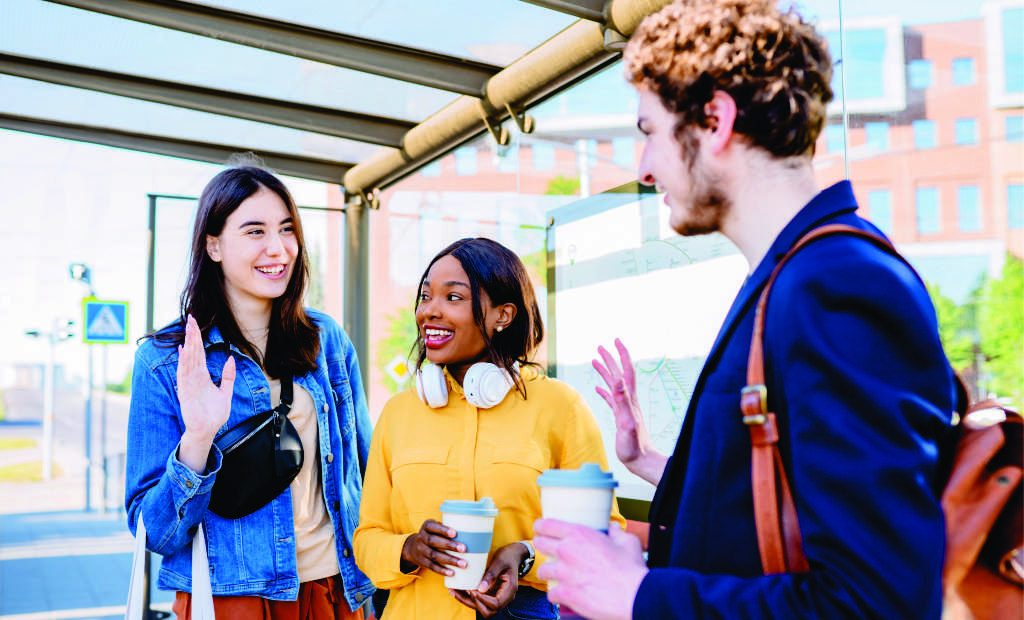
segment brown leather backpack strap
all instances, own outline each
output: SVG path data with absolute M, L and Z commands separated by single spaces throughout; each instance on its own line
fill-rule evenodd
M 768 397 L 764 371 L 764 342 L 765 310 L 770 290 L 782 266 L 798 251 L 812 241 L 835 234 L 848 234 L 866 238 L 897 257 L 902 258 L 884 238 L 864 230 L 841 224 L 830 224 L 812 230 L 799 240 L 776 265 L 757 302 L 752 339 L 748 358 L 747 383 L 741 394 L 741 412 L 751 435 L 752 456 L 751 475 L 755 521 L 762 567 L 765 574 L 776 574 L 788 572 L 805 572 L 810 569 L 804 553 L 795 504 L 778 446 L 779 434 L 775 414 L 768 410 Z

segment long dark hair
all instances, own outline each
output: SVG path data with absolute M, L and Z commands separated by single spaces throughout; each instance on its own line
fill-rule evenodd
M 544 336 L 544 327 L 533 286 L 522 261 L 514 252 L 497 242 L 486 238 L 464 238 L 453 243 L 438 253 L 428 264 L 421 277 L 417 291 L 417 308 L 419 304 L 418 294 L 431 267 L 444 256 L 451 255 L 459 261 L 468 278 L 471 289 L 473 317 L 484 338 L 491 363 L 506 369 L 513 378 L 519 391 L 525 396 L 525 386 L 515 364 L 537 366 L 532 358 Z M 516 313 L 511 323 L 491 338 L 487 334 L 480 297 L 480 290 L 485 291 L 493 306 L 511 303 L 516 306 Z M 421 334 L 417 330 L 417 338 L 413 347 L 416 352 L 416 370 L 421 367 L 426 358 L 426 348 Z
M 298 376 L 315 369 L 319 346 L 318 328 L 308 316 L 302 304 L 303 295 L 309 276 L 308 261 L 298 209 L 284 184 L 269 171 L 253 166 L 238 166 L 221 171 L 205 187 L 200 197 L 194 223 L 188 279 L 180 300 L 180 320 L 152 335 L 161 344 L 181 344 L 184 339 L 183 325 L 187 314 L 194 316 L 205 338 L 214 326 L 218 327 L 224 339 L 261 365 L 269 375 L 276 378 L 287 374 Z M 220 263 L 213 261 L 207 254 L 207 236 L 220 236 L 227 219 L 244 201 L 258 192 L 262 188 L 275 192 L 284 203 L 292 219 L 299 250 L 291 279 L 284 294 L 273 301 L 265 357 L 261 357 L 257 348 L 244 337 L 228 305 L 223 271 Z

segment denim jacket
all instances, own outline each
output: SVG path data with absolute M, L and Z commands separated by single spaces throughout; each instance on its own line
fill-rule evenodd
M 204 523 L 213 595 L 245 595 L 277 600 L 296 600 L 299 589 L 290 488 L 262 508 L 240 519 L 224 519 L 207 510 L 211 491 L 223 456 L 215 446 L 211 451 L 205 474 L 196 474 L 177 459 L 178 445 L 185 429 L 177 397 L 177 349 L 148 340 L 136 350 L 127 441 L 126 506 L 130 530 L 135 531 L 140 513 L 144 515 L 149 549 L 163 556 L 158 581 L 159 588 L 191 592 L 191 543 L 199 522 Z M 318 328 L 321 345 L 315 370 L 293 380 L 311 394 L 317 414 L 321 479 L 326 507 L 334 526 L 340 571 L 348 604 L 355 611 L 375 590 L 367 577 L 356 566 L 352 552 L 352 537 L 358 521 L 362 482 L 372 431 L 355 351 L 347 335 L 333 319 L 318 311 L 306 309 Z M 218 436 L 239 422 L 272 407 L 269 384 L 259 366 L 233 346 L 228 346 L 215 326 L 204 344 L 211 377 L 217 384 L 229 350 L 235 358 L 237 371 L 230 416 Z

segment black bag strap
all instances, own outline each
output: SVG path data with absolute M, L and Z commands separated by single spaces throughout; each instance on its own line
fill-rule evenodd
M 280 391 L 280 403 L 276 409 L 283 415 L 287 416 L 293 404 L 293 379 L 290 374 L 286 373 L 280 379 L 281 390 Z
M 286 373 L 280 378 L 281 388 L 280 396 L 281 402 L 274 410 L 276 414 L 274 427 L 275 471 L 278 476 L 283 476 L 289 467 L 290 459 L 283 451 L 281 437 L 283 433 L 298 439 L 298 434 L 288 417 L 293 401 L 293 380 L 290 374 Z

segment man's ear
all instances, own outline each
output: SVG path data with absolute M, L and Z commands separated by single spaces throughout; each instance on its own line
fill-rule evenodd
M 215 262 L 220 262 L 221 258 L 219 246 L 219 239 L 211 235 L 206 235 L 206 251 L 211 260 Z
M 713 95 L 712 100 L 705 105 L 705 112 L 709 123 L 708 140 L 713 153 L 718 154 L 728 143 L 731 138 L 737 114 L 737 108 L 735 100 L 727 93 L 717 89 Z

